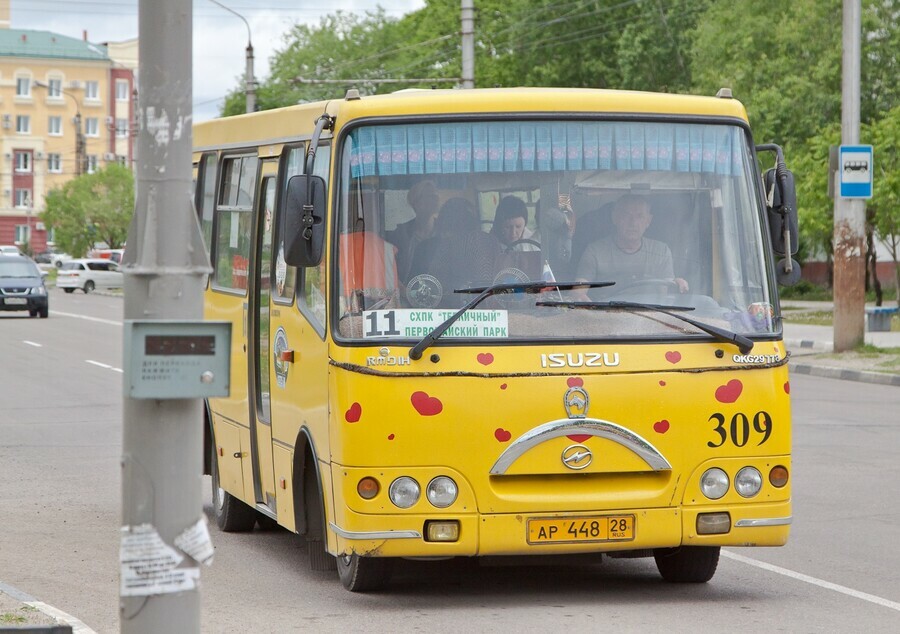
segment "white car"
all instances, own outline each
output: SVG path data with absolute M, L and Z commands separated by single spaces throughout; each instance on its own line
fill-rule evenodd
M 85 294 L 97 289 L 106 288 L 123 288 L 124 276 L 120 271 L 117 264 L 108 259 L 74 259 L 62 263 L 57 275 L 56 286 L 63 289 L 67 293 L 71 293 L 76 289 L 81 289 Z
M 0 245 L 0 255 L 6 255 L 19 256 L 23 255 L 17 246 L 11 245 Z

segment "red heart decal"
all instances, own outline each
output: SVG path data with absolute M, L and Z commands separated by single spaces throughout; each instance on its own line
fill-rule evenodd
M 574 435 L 567 435 L 566 437 L 574 442 L 578 443 L 582 443 L 586 441 L 592 437 L 591 435 L 587 434 L 578 434 Z
M 430 397 L 426 392 L 418 391 L 413 393 L 410 400 L 413 406 L 421 416 L 430 416 L 438 414 L 442 411 L 442 403 L 437 397 Z
M 387 436 L 388 440 L 394 440 L 395 436 L 393 433 Z
M 360 420 L 362 411 L 361 406 L 358 402 L 354 402 L 350 408 L 345 412 L 345 420 L 349 423 L 354 423 Z
M 667 383 L 663 380 L 660 380 L 659 383 L 660 386 L 665 386 L 666 384 Z
M 497 428 L 494 433 L 495 438 L 500 442 L 508 442 L 511 438 L 511 432 L 502 428 Z
M 567 379 L 567 383 L 568 387 L 583 387 L 583 379 L 579 377 L 571 377 Z
M 788 394 L 790 394 L 790 384 L 791 383 L 787 382 L 784 385 L 784 391 Z
M 658 421 L 654 423 L 653 428 L 655 432 L 662 434 L 666 433 L 669 429 L 670 425 L 669 421 L 664 419 L 665 420 Z
M 502 390 L 506 390 L 507 389 L 507 385 L 508 384 L 504 383 L 500 385 L 500 389 Z
M 673 364 L 677 364 L 681 360 L 682 356 L 680 352 L 676 351 L 670 351 L 665 354 L 666 360 Z
M 477 355 L 477 361 L 481 364 L 486 366 L 491 364 L 494 360 L 494 357 L 492 353 L 481 353 Z
M 717 400 L 723 403 L 733 403 L 738 399 L 742 392 L 742 382 L 736 379 L 732 379 L 728 383 L 717 388 L 715 394 Z

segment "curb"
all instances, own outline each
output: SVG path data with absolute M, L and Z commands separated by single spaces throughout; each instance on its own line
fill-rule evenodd
M 56 619 L 59 625 L 53 626 L 25 626 L 8 628 L 0 625 L 0 632 L 29 632 L 33 634 L 96 634 L 96 632 L 78 619 L 54 607 L 42 602 L 19 590 L 0 581 L 0 594 L 4 594 L 11 598 L 39 611 L 47 616 Z
M 809 340 L 785 339 L 784 341 L 785 347 L 789 350 L 792 348 L 797 348 L 805 352 L 833 352 L 833 343 L 827 343 L 815 340 Z
M 803 374 L 820 377 L 837 379 L 900 387 L 900 375 L 852 370 L 833 367 L 813 365 L 800 363 L 789 363 L 790 370 L 798 374 Z

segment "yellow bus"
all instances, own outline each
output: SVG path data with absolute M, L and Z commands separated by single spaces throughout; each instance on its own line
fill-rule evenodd
M 721 546 L 783 546 L 791 521 L 791 421 L 787 353 L 783 342 L 777 284 L 797 279 L 794 180 L 777 145 L 754 146 L 744 107 L 725 90 L 712 97 L 579 89 L 412 90 L 364 98 L 352 89 L 344 98 L 204 122 L 194 127 L 195 202 L 213 266 L 206 293 L 205 317 L 233 323 L 231 396 L 208 400 L 205 441 L 217 523 L 226 532 L 277 524 L 306 538 L 313 570 L 335 569 L 349 591 L 375 590 L 389 582 L 392 560 L 599 553 L 611 557 L 654 557 L 663 579 L 702 583 L 714 576 Z

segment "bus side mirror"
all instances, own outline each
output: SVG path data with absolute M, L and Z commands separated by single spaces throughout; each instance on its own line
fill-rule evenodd
M 288 181 L 287 196 L 282 221 L 282 233 L 285 250 L 285 261 L 288 265 L 301 267 L 318 266 L 323 256 L 325 232 L 326 188 L 323 178 L 319 176 L 295 175 Z
M 779 255 L 793 255 L 797 253 L 798 247 L 798 215 L 796 201 L 796 194 L 793 173 L 787 169 L 783 182 L 778 182 L 774 168 L 765 172 L 766 201 L 773 251 Z
M 767 212 L 772 248 L 776 255 L 786 256 L 776 264 L 776 276 L 780 285 L 789 286 L 796 284 L 800 278 L 800 265 L 790 257 L 797 253 L 799 245 L 799 227 L 795 183 L 793 173 L 785 169 L 780 179 L 777 174 L 777 168 L 766 170 L 764 177 Z

